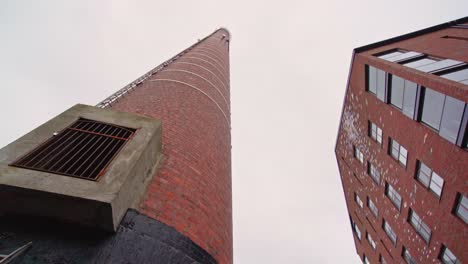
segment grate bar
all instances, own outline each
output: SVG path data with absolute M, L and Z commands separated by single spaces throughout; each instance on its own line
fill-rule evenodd
M 112 136 L 113 135 L 104 134 L 96 132 L 84 130 L 73 128 L 69 128 L 70 130 L 74 130 L 86 133 L 97 135 L 110 137 L 120 140 L 124 140 L 124 141 L 128 140 L 128 138 Z
M 136 130 L 124 127 L 81 118 L 63 130 L 57 135 L 48 140 L 32 151 L 10 165 L 23 168 L 58 174 L 92 180 L 97 180 L 105 171 L 111 162 L 126 143 L 132 137 Z

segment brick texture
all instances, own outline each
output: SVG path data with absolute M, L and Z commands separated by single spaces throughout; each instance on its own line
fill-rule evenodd
M 378 263 L 379 255 L 383 256 L 388 263 L 404 263 L 401 255 L 403 246 L 408 249 L 418 263 L 441 263 L 438 259 L 442 244 L 446 246 L 464 263 L 468 261 L 468 253 L 466 246 L 468 239 L 468 227 L 462 220 L 451 213 L 455 203 L 457 193 L 468 194 L 468 174 L 465 168 L 468 161 L 468 152 L 442 138 L 435 131 L 421 123 L 406 117 L 399 109 L 378 100 L 376 96 L 365 91 L 365 64 L 371 65 L 388 72 L 464 101 L 468 103 L 468 86 L 376 58 L 373 54 L 395 48 L 405 49 L 424 53 L 434 56 L 468 62 L 468 46 L 466 41 L 455 39 L 441 38 L 448 35 L 452 36 L 467 37 L 468 29 L 447 28 L 429 34 L 383 46 L 360 53 L 355 54 L 350 74 L 336 146 L 336 154 L 347 205 L 350 216 L 359 227 L 362 234 L 361 242 L 354 236 L 357 251 L 361 258 L 364 253 L 371 263 Z M 422 161 L 443 177 L 445 182 L 440 200 L 418 181 L 415 179 L 417 159 Z M 432 236 L 429 243 L 424 242 L 407 220 L 410 207 L 414 210 L 432 230 Z M 409 151 L 406 169 L 388 154 L 389 137 L 394 138 Z M 385 195 L 385 182 L 392 184 L 402 196 L 402 205 L 400 212 Z M 368 123 L 369 119 L 383 130 L 383 142 L 381 146 L 368 136 Z M 381 183 L 377 185 L 367 173 L 367 161 L 373 163 L 381 173 Z M 398 237 L 396 245 L 392 243 L 382 228 L 383 218 L 391 225 Z M 366 197 L 370 197 L 379 209 L 379 214 L 376 218 L 366 205 Z M 358 147 L 363 152 L 365 161 L 362 165 L 353 155 L 353 145 Z M 365 237 L 368 231 L 377 245 L 376 250 L 372 249 Z M 364 203 L 364 208 L 360 208 L 354 200 L 355 191 Z
M 114 109 L 148 116 L 162 120 L 164 162 L 150 183 L 144 198 L 140 205 L 140 212 L 173 227 L 179 232 L 188 237 L 214 257 L 218 263 L 232 263 L 232 212 L 231 189 L 231 148 L 230 125 L 229 64 L 229 34 L 225 29 L 220 29 L 194 47 L 180 58 L 146 80 L 133 91 L 112 105 Z

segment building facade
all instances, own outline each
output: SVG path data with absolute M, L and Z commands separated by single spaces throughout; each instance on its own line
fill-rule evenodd
M 464 263 L 468 262 L 468 184 L 468 173 L 465 169 L 468 159 L 467 145 L 468 135 L 468 17 L 355 49 L 353 55 L 336 144 L 335 151 L 357 252 L 364 263 Z
M 95 106 L 77 105 L 0 150 L 0 198 L 3 202 L 0 206 L 0 261 L 12 258 L 19 263 L 232 263 L 232 223 L 229 50 L 230 34 L 226 29 L 221 28 L 142 76 Z

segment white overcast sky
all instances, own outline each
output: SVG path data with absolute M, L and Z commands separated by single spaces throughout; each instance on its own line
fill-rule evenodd
M 231 83 L 233 167 L 234 259 L 237 264 L 280 263 L 361 263 L 356 254 L 334 153 L 334 145 L 351 56 L 353 48 L 462 17 L 467 15 L 468 1 L 429 0 L 397 1 L 358 0 L 298 1 L 253 0 L 171 1 L 36 1 L 0 0 L 0 148 L 77 103 L 94 105 L 139 76 L 221 26 L 227 27 L 232 34 L 231 51 Z

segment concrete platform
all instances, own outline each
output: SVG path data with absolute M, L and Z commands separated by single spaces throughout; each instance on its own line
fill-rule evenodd
M 0 214 L 41 216 L 94 227 L 111 231 L 115 231 L 127 209 L 136 207 L 145 191 L 149 179 L 154 175 L 161 158 L 161 122 L 155 119 L 133 114 L 78 104 L 52 119 L 0 150 L 0 206 Z M 32 150 L 51 137 L 54 133 L 62 130 L 80 118 L 84 118 L 137 129 L 134 135 L 120 151 L 107 168 L 105 173 L 96 181 L 92 181 L 56 174 L 8 166 L 14 161 Z

